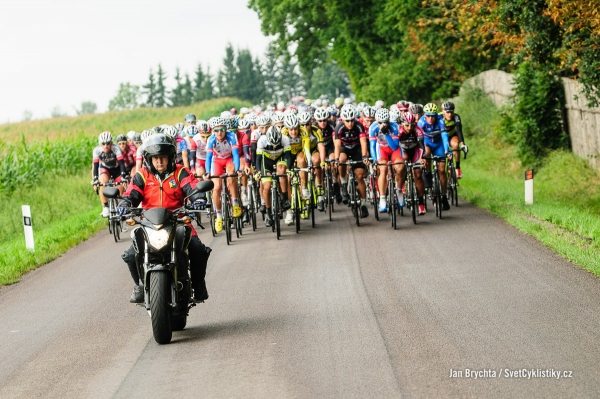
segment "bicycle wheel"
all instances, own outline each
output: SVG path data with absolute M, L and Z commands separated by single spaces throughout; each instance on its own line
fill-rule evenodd
M 380 220 L 379 215 L 379 197 L 377 187 L 377 182 L 374 176 L 370 176 L 372 177 L 369 179 L 371 187 L 371 191 L 370 196 L 372 203 L 374 212 L 374 216 L 377 221 L 379 221 Z
M 297 185 L 292 186 L 293 204 L 293 210 L 295 229 L 296 233 L 300 233 L 300 218 L 302 203 Z
M 395 230 L 397 226 L 397 210 L 398 206 L 397 201 L 393 176 L 392 177 L 390 172 L 388 187 L 388 205 L 389 209 L 388 212 L 391 218 L 391 227 Z
M 408 201 L 410 201 L 410 205 L 413 223 L 416 224 L 417 222 L 417 214 L 418 202 L 414 179 L 412 176 L 412 171 L 410 171 L 411 175 L 407 177 L 407 183 L 406 181 L 407 187 Z
M 317 207 L 316 204 L 316 200 L 317 196 L 316 193 L 316 189 L 313 179 L 309 180 L 309 191 L 311 195 L 309 201 L 307 205 L 308 207 L 308 211 L 310 212 L 311 226 L 313 229 L 315 226 L 315 211 Z
M 251 181 L 251 183 L 249 191 L 249 205 L 247 210 L 249 213 L 250 220 L 253 232 L 254 230 L 255 232 L 257 227 L 256 216 L 256 206 L 255 208 L 256 201 L 255 196 L 254 185 Z
M 333 187 L 332 178 L 330 173 L 329 170 L 326 174 L 326 186 L 325 184 L 326 190 L 326 205 L 327 205 L 329 221 L 332 221 L 333 205 L 334 200 L 333 197 Z
M 358 198 L 358 194 L 356 188 L 356 183 L 353 177 L 350 181 L 350 185 L 352 209 L 355 217 L 355 221 L 357 226 L 360 226 L 360 202 Z
M 227 195 L 225 191 L 226 189 L 224 186 L 222 189 L 221 201 L 222 213 L 222 217 L 223 225 L 225 229 L 227 245 L 230 245 L 232 240 L 231 231 L 231 220 L 230 209 Z
M 453 207 L 454 206 L 458 206 L 458 181 L 456 173 L 456 169 L 454 165 L 452 165 L 451 171 L 450 182 L 449 186 L 451 186 L 452 190 L 451 197 Z
M 274 221 L 273 225 L 277 240 L 279 240 L 281 235 L 280 216 L 281 211 L 280 209 L 279 190 L 274 190 L 273 201 L 273 215 Z M 273 182 L 273 184 L 280 184 L 277 182 Z
M 436 172 L 434 176 L 434 190 L 435 198 L 436 216 L 440 219 L 442 219 L 442 192 L 439 177 Z

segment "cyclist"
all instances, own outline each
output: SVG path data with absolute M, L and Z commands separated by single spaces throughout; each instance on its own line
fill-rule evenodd
M 378 187 L 380 195 L 379 204 L 379 212 L 385 213 L 388 209 L 386 196 L 387 188 L 387 163 L 392 162 L 395 173 L 396 187 L 396 195 L 400 203 L 402 194 L 400 188 L 402 183 L 400 166 L 401 154 L 398 135 L 398 126 L 395 122 L 390 122 L 390 112 L 385 108 L 381 108 L 376 111 L 375 120 L 371 125 L 369 131 L 370 153 L 371 159 L 377 162 L 378 166 Z
M 334 126 L 328 121 L 329 114 L 327 110 L 323 108 L 317 108 L 314 112 L 314 118 L 317 122 L 317 126 L 320 130 L 323 138 L 323 143 L 325 151 L 325 160 L 334 161 L 335 149 L 333 137 L 334 135 Z M 338 178 L 337 168 L 332 168 L 333 182 L 333 190 L 336 197 L 336 202 L 339 204 L 342 200 Z
M 239 119 L 236 133 L 238 142 L 238 152 L 240 155 L 240 170 L 245 171 L 241 178 L 242 182 L 241 195 L 241 201 L 244 206 L 248 206 L 249 202 L 248 198 L 248 180 L 247 175 L 251 172 L 250 168 L 251 164 L 251 138 L 250 121 L 244 118 Z
M 423 106 L 420 104 L 414 103 L 416 104 L 411 104 L 409 107 L 409 112 L 414 115 L 416 120 L 418 121 L 423 115 Z
M 398 131 L 399 133 L 399 140 L 402 156 L 404 162 L 410 161 L 413 165 L 413 173 L 418 199 L 418 214 L 423 216 L 426 212 L 424 201 L 424 184 L 422 178 L 422 172 L 423 138 L 423 132 L 416 124 L 418 119 L 410 112 L 404 113 L 404 115 Z M 401 164 L 401 169 L 402 181 L 405 181 L 406 177 L 405 164 Z
M 308 111 L 302 111 L 298 116 L 301 130 L 306 130 L 307 134 L 310 139 L 310 148 L 312 160 L 312 165 L 315 166 L 315 180 L 317 195 L 317 206 L 320 211 L 324 211 L 323 184 L 323 169 L 328 165 L 325 161 L 327 156 L 325 148 L 323 135 L 319 127 L 313 124 L 313 113 Z
M 219 176 L 226 173 L 229 175 L 239 171 L 240 163 L 237 140 L 234 132 L 228 132 L 226 126 L 227 122 L 221 117 L 217 117 L 212 121 L 211 128 L 213 135 L 208 138 L 206 149 L 207 153 L 206 160 L 206 172 L 207 176 Z M 221 197 L 222 186 L 220 177 L 213 178 L 214 186 L 212 193 L 213 204 L 216 210 L 215 231 L 218 233 L 223 230 L 223 225 Z M 237 196 L 237 178 L 227 178 L 226 180 L 228 189 L 232 200 L 232 216 L 236 218 L 241 216 L 242 212 Z
M 342 106 L 341 113 L 342 123 L 338 124 L 335 129 L 334 134 L 335 154 L 334 159 L 339 162 L 343 163 L 349 160 L 360 162 L 362 160 L 363 162 L 352 166 L 354 171 L 357 184 L 357 190 L 361 199 L 360 212 L 360 217 L 364 218 L 368 217 L 368 210 L 366 204 L 366 187 L 364 179 L 366 171 L 365 162 L 368 162 L 368 148 L 367 135 L 361 125 L 356 122 L 357 113 L 355 107 L 350 104 Z M 348 203 L 349 198 L 347 188 L 348 179 L 347 174 L 346 165 L 339 165 L 339 171 L 341 182 L 341 190 L 344 203 Z
M 118 182 L 127 178 L 127 173 L 125 167 L 122 153 L 118 146 L 113 144 L 112 134 L 108 131 L 104 131 L 98 137 L 98 141 L 99 145 L 93 149 L 92 175 L 93 179 L 92 184 L 97 189 L 99 185 L 108 183 L 111 178 Z M 109 217 L 108 202 L 104 196 L 103 190 L 97 190 L 102 207 L 101 217 Z M 123 187 L 119 187 L 119 191 L 123 192 Z
M 427 157 L 434 156 L 442 158 L 451 155 L 449 151 L 448 134 L 442 118 L 438 113 L 438 107 L 433 103 L 429 103 L 424 106 L 424 115 L 419 121 L 417 125 L 422 129 L 424 134 L 425 156 Z M 437 172 L 439 177 L 442 194 L 442 209 L 446 211 L 450 209 L 446 194 L 446 186 L 447 182 L 445 168 L 445 159 L 438 162 L 438 168 Z M 426 161 L 425 179 L 428 187 L 431 187 L 431 181 L 430 162 Z
M 136 149 L 135 145 L 129 143 L 126 135 L 121 134 L 116 137 L 116 141 L 123 156 L 123 160 L 128 177 L 129 176 L 133 176 L 137 170 L 135 169 L 136 163 Z
M 454 103 L 450 101 L 447 101 L 442 104 L 444 123 L 448 132 L 449 142 L 450 147 L 452 148 L 456 167 L 456 178 L 462 178 L 462 173 L 460 165 L 460 154 L 459 150 L 463 150 L 466 155 L 468 152 L 468 148 L 464 141 L 461 119 L 459 115 L 455 113 L 455 107 Z
M 197 121 L 196 115 L 192 113 L 187 113 L 189 114 L 186 114 L 184 119 L 186 126 L 188 126 L 196 124 L 196 119 Z
M 198 133 L 192 138 L 196 144 L 196 151 L 195 172 L 196 176 L 204 177 L 206 170 L 206 147 L 208 139 L 211 135 L 208 125 L 207 121 L 200 121 L 197 124 L 198 129 Z
M 189 150 L 186 141 L 180 136 L 178 128 L 174 126 L 167 125 L 162 129 L 162 133 L 166 135 L 172 139 L 177 151 L 176 159 L 176 163 L 182 165 L 187 168 L 190 169 L 189 158 Z
M 141 203 L 143 209 L 160 207 L 172 210 L 179 208 L 183 205 L 183 199 L 190 194 L 198 181 L 183 167 L 174 163 L 176 151 L 171 139 L 162 134 L 153 136 L 146 143 L 144 154 L 144 167 L 136 173 L 117 209 L 120 215 L 128 214 L 131 207 L 136 207 Z M 192 227 L 192 237 L 187 248 L 189 256 L 192 284 L 195 302 L 202 302 L 208 298 L 205 280 L 206 266 L 211 249 L 203 245 L 197 235 L 196 231 Z M 127 265 L 135 285 L 130 299 L 131 303 L 142 303 L 144 299 L 143 288 L 139 285 L 140 277 L 136 263 L 141 261 L 140 257 L 144 255 L 140 247 L 137 253 L 132 244 L 121 256 Z M 195 201 L 194 207 L 202 207 L 205 202 Z
M 365 131 L 369 131 L 369 129 L 371 125 L 375 119 L 376 110 L 368 105 L 364 106 L 363 107 L 361 113 L 362 116 L 358 119 L 359 123 L 362 125 L 365 130 Z
M 265 219 L 265 225 L 268 227 L 272 226 L 274 216 L 278 218 L 278 215 L 273 215 L 271 207 L 271 191 L 272 178 L 268 175 L 275 169 L 277 175 L 285 175 L 287 169 L 291 168 L 292 164 L 292 160 L 290 142 L 288 137 L 281 134 L 281 130 L 277 126 L 272 126 L 267 130 L 266 134 L 260 136 L 257 142 L 256 160 L 255 165 L 257 170 L 259 170 L 262 177 L 261 180 L 261 197 L 266 210 Z M 290 207 L 288 196 L 287 178 L 282 176 L 279 180 L 282 197 L 282 210 L 287 211 Z
M 184 128 L 183 135 L 183 139 L 185 140 L 186 146 L 188 149 L 188 158 L 189 168 L 191 171 L 195 170 L 196 153 L 197 149 L 197 143 L 193 139 L 199 132 L 198 128 L 195 123 L 189 125 Z

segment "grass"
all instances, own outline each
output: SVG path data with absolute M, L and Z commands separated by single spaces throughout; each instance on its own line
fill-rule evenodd
M 462 197 L 480 207 L 487 209 L 522 231 L 536 238 L 562 256 L 600 277 L 600 173 L 592 168 L 582 159 L 567 151 L 555 151 L 545 159 L 542 167 L 535 171 L 534 186 L 534 204 L 530 206 L 524 205 L 524 186 L 523 179 L 525 169 L 518 160 L 516 149 L 499 135 L 500 112 L 483 94 L 473 91 L 467 91 L 457 101 L 457 109 L 466 128 L 466 139 L 470 149 L 469 158 L 462 162 L 464 174 L 459 192 Z
M 225 98 L 207 101 L 189 107 L 135 110 L 77 117 L 69 117 L 10 124 L 0 125 L 0 202 L 2 206 L 0 213 L 0 286 L 17 282 L 24 273 L 51 261 L 97 232 L 106 228 L 106 220 L 100 217 L 100 204 L 90 185 L 91 177 L 91 153 L 99 131 L 108 130 L 116 133 L 142 129 L 165 123 L 173 123 L 181 121 L 186 113 L 193 112 L 200 118 L 206 119 L 226 109 L 247 105 L 238 100 Z M 35 244 L 35 252 L 26 251 L 22 222 L 21 207 L 24 203 L 31 206 Z

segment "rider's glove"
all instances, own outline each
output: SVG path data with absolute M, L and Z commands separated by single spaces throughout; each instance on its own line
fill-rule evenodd
M 118 203 L 116 210 L 117 214 L 122 217 L 123 216 L 129 214 L 131 211 L 131 204 L 128 199 L 124 199 Z
M 323 161 L 320 163 L 320 167 L 324 169 L 327 167 L 327 162 Z
M 254 179 L 257 181 L 259 181 L 261 178 L 261 174 L 260 172 L 256 172 L 254 175 Z
M 447 152 L 446 155 L 447 159 L 451 160 L 453 157 L 453 152 L 451 151 Z
M 192 204 L 192 209 L 195 210 L 205 210 L 207 202 L 206 199 L 196 199 Z
M 468 148 L 466 144 L 464 144 L 459 148 L 464 152 L 465 156 L 468 152 Z

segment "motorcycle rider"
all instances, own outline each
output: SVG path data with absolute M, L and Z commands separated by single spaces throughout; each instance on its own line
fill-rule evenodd
M 144 151 L 144 166 L 134 176 L 124 195 L 123 200 L 118 204 L 117 212 L 121 215 L 129 214 L 131 207 L 136 207 L 141 203 L 143 209 L 161 207 L 172 210 L 182 207 L 185 197 L 191 194 L 198 181 L 186 168 L 175 163 L 176 150 L 172 140 L 164 134 L 158 134 L 150 137 L 145 144 Z M 194 290 L 194 301 L 202 302 L 208 298 L 205 280 L 207 262 L 211 249 L 202 243 L 193 228 L 192 235 L 188 248 L 192 286 Z M 133 244 L 123 253 L 122 257 L 128 267 L 135 284 L 129 301 L 133 303 L 142 303 L 144 299 L 143 287 L 139 285 L 140 277 L 136 263 L 136 256 L 140 258 L 144 254 L 136 253 Z M 203 209 L 205 202 L 199 195 L 191 197 L 194 209 Z

